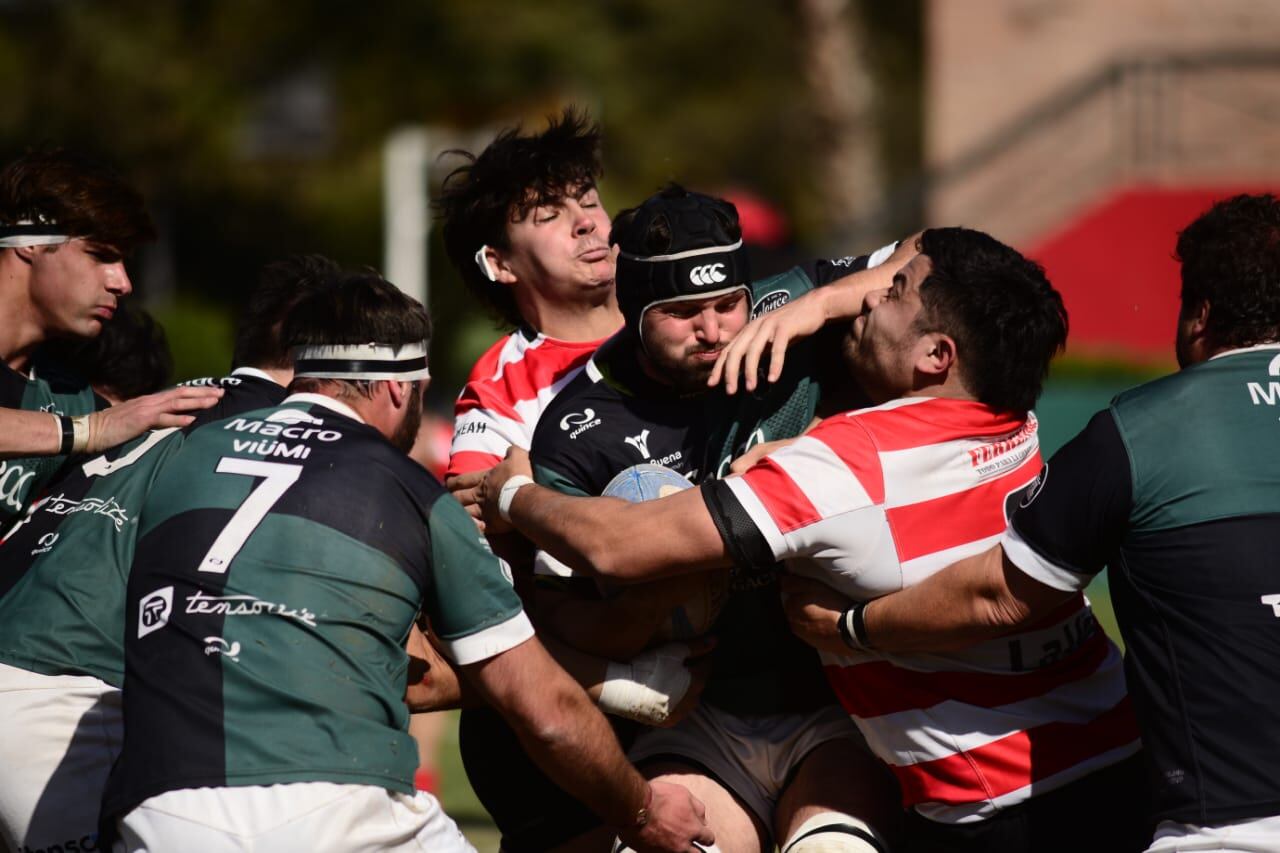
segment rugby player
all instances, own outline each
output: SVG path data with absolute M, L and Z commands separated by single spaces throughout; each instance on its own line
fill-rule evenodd
M 527 458 L 514 450 L 481 488 L 486 520 L 499 525 L 503 518 L 574 568 L 617 580 L 637 580 L 740 564 L 769 565 L 777 559 L 860 602 L 917 583 L 958 556 L 984 551 L 1040 471 L 1033 405 L 1052 357 L 1066 341 L 1066 317 L 1060 299 L 1037 266 L 985 234 L 964 229 L 929 229 L 920 237 L 920 252 L 895 277 L 891 288 L 871 294 L 849 330 L 844 353 L 850 374 L 878 405 L 827 419 L 795 443 L 770 454 L 742 475 L 644 504 L 563 496 L 529 482 Z M 1084 598 L 1077 593 L 1037 624 L 971 649 L 927 656 L 893 655 L 846 647 L 824 659 L 832 686 L 876 753 L 892 767 L 912 815 L 906 849 L 1131 849 L 1143 822 L 1131 803 L 1139 741 L 1129 710 L 1118 651 L 1096 626 Z M 791 848 L 837 840 L 819 825 Z
M 995 548 L 937 573 L 918 585 L 861 607 L 861 643 L 886 654 L 915 654 L 990 642 L 991 637 L 1035 625 L 1079 595 L 1091 578 L 1110 565 L 1109 584 L 1126 649 L 1125 668 L 1144 745 L 1148 771 L 1141 787 L 1126 795 L 1128 808 L 1139 809 L 1149 789 L 1156 823 L 1151 853 L 1191 850 L 1272 851 L 1280 846 L 1280 692 L 1276 539 L 1280 538 L 1280 456 L 1271 451 L 1276 438 L 1276 376 L 1280 375 L 1280 200 L 1271 195 L 1242 195 L 1217 203 L 1180 233 L 1175 251 L 1181 263 L 1181 305 L 1175 342 L 1180 371 L 1121 394 L 1052 458 Z M 819 637 L 843 620 L 843 604 L 817 600 L 803 617 Z M 1077 812 L 1098 821 L 1096 800 Z
M 10 532 L 0 547 L 0 714 L 7 722 L 0 730 L 0 754 L 6 756 L 6 771 L 0 775 L 0 842 L 12 849 L 84 849 L 97 835 L 99 805 L 107 774 L 123 740 L 120 691 L 124 670 L 124 593 L 137 532 L 138 514 L 156 464 L 174 447 L 176 429 L 158 430 L 70 469 Z M 234 345 L 232 374 L 223 378 L 192 381 L 199 386 L 225 388 L 224 397 L 196 417 L 199 424 L 283 402 L 292 373 L 292 357 L 280 338 L 283 318 L 303 296 L 323 286 L 339 268 L 326 258 L 296 257 L 266 266 L 239 322 Z
M 752 284 L 735 209 L 732 204 L 673 185 L 615 219 L 610 239 L 618 248 L 617 293 L 627 327 L 601 347 L 583 370 L 554 400 L 535 431 L 531 456 L 538 481 L 566 494 L 598 495 L 616 474 L 640 462 L 662 464 L 696 482 L 713 476 L 748 445 L 796 436 L 815 418 L 820 386 L 802 367 L 814 362 L 796 355 L 787 376 L 761 394 L 729 399 L 707 388 L 707 377 L 720 351 L 747 322 L 752 311 L 766 310 L 867 264 L 866 257 L 837 266 L 824 261 Z M 886 831 L 894 813 L 892 785 L 866 750 L 855 727 L 836 705 L 814 654 L 786 630 L 774 572 L 738 571 L 727 585 L 727 604 L 712 628 L 717 638 L 710 678 L 693 715 L 670 728 L 641 730 L 628 754 L 653 778 L 678 779 L 704 801 L 722 850 L 772 850 L 774 838 L 786 841 L 812 814 L 815 799 L 861 816 L 849 825 L 869 834 L 866 820 Z M 587 591 L 549 610 L 546 627 L 581 649 L 625 661 L 646 646 L 690 586 L 683 581 L 639 585 L 599 601 L 590 578 Z M 628 691 L 636 707 L 616 707 L 609 689 L 601 706 L 652 725 L 651 708 L 676 704 L 679 685 Z M 878 785 L 833 789 L 832 778 L 857 779 L 859 764 Z M 559 571 L 554 561 L 540 558 L 540 566 Z
M 72 454 L 95 453 L 132 438 L 151 428 L 189 425 L 193 412 L 211 405 L 221 393 L 212 388 L 180 388 L 142 397 L 110 408 L 93 394 L 88 382 L 41 358 L 40 347 L 57 338 L 92 338 L 133 288 L 123 263 L 139 242 L 151 238 L 152 226 L 138 193 L 107 169 L 63 150 L 40 148 L 12 161 L 0 173 L 0 350 L 0 532 L 18 518 Z
M 478 359 L 455 406 L 455 428 L 447 477 L 453 490 L 475 486 L 477 478 L 456 479 L 461 475 L 484 471 L 498 463 L 510 445 L 528 449 L 540 412 L 602 342 L 623 325 L 614 294 L 614 261 L 607 242 L 610 222 L 595 185 L 601 174 L 599 128 L 570 107 L 538 135 L 521 136 L 519 127 L 507 130 L 445 180 L 438 206 L 443 223 L 442 234 L 447 253 L 469 290 L 504 324 L 515 328 Z
M 477 519 L 473 495 L 485 472 L 500 461 L 509 446 L 528 448 L 541 413 L 560 389 L 576 375 L 594 350 L 623 324 L 614 293 L 614 260 L 607 243 L 610 222 L 595 185 L 601 174 L 599 128 L 579 112 L 567 108 L 541 133 L 523 136 L 518 127 L 504 131 L 477 156 L 462 152 L 470 161 L 447 177 L 438 203 L 446 251 L 467 287 L 497 319 L 515 330 L 495 342 L 474 366 L 457 401 L 446 485 Z M 460 749 L 471 786 L 503 834 L 503 847 L 511 853 L 548 850 L 574 835 L 576 824 L 599 825 L 597 816 L 550 783 L 521 752 L 517 736 L 490 707 L 465 708 L 461 714 Z M 600 684 L 607 666 L 603 659 L 558 648 L 552 641 L 551 652 L 583 684 Z M 532 548 L 519 537 L 491 537 L 491 544 L 513 566 L 517 585 L 522 588 L 531 568 Z M 461 696 L 447 694 L 447 668 L 434 661 L 437 680 L 433 687 L 443 706 L 459 704 Z
M 646 783 L 625 759 L 603 718 L 583 692 L 543 651 L 499 560 L 490 553 L 468 515 L 429 474 L 405 455 L 417 433 L 427 372 L 428 319 L 424 309 L 380 278 L 356 275 L 300 304 L 286 322 L 285 335 L 296 347 L 293 393 L 282 405 L 196 428 L 164 463 L 148 495 L 127 596 L 125 746 L 109 780 L 103 812 L 117 818 L 125 849 L 217 849 L 249 834 L 262 849 L 471 849 L 431 796 L 411 793 L 416 754 L 405 728 L 403 642 L 423 601 L 446 652 L 474 686 L 499 708 L 546 770 L 641 849 L 682 850 L 714 840 L 700 818 L 701 806 L 680 786 Z

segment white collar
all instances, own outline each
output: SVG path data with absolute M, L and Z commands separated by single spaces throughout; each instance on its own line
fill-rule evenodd
M 282 405 L 287 405 L 291 403 L 301 403 L 321 406 L 353 419 L 362 424 L 366 422 L 354 409 L 342 402 L 326 395 L 315 393 L 295 393 L 290 395 L 283 401 Z
M 247 377 L 251 377 L 265 380 L 276 384 L 280 384 L 271 376 L 262 370 L 252 367 L 245 366 L 236 368 L 231 372 L 230 376 Z
M 1266 350 L 1280 350 L 1280 342 L 1269 342 L 1248 347 L 1234 349 L 1221 352 L 1212 356 L 1207 360 L 1212 360 L 1228 356 L 1251 352 Z

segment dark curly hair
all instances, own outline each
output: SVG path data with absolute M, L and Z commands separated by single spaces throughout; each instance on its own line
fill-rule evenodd
M 295 255 L 268 264 L 260 272 L 257 285 L 244 308 L 237 326 L 232 361 L 232 367 L 289 368 L 293 362 L 292 354 L 282 338 L 282 326 L 286 317 L 303 298 L 329 284 L 343 272 L 337 263 L 322 255 Z
M 0 169 L 0 222 L 13 225 L 25 220 L 53 222 L 65 228 L 71 236 L 85 238 L 124 257 L 131 255 L 138 245 L 154 238 L 154 228 L 139 192 L 108 167 L 79 153 L 58 147 L 46 146 L 29 150 Z
M 1280 202 L 1272 194 L 1250 195 L 1242 194 L 1217 203 L 1179 233 L 1175 256 L 1181 263 L 1181 313 L 1184 318 L 1194 313 L 1202 302 L 1207 301 L 1210 307 L 1205 334 L 1210 348 L 1215 350 L 1242 347 L 1280 339 Z
M 925 230 L 920 240 L 920 251 L 928 257 L 933 267 L 919 289 L 923 308 L 915 323 L 919 332 L 944 332 L 953 338 L 961 355 L 961 376 L 966 387 L 981 402 L 998 410 L 1020 412 L 1031 409 L 1040 395 L 1051 359 L 1065 347 L 1069 322 L 1060 294 L 1052 287 L 1041 266 L 983 232 L 955 227 Z
M 601 176 L 599 127 L 583 113 L 570 106 L 557 117 L 552 117 L 546 130 L 537 135 L 523 136 L 519 125 L 501 132 L 478 156 L 457 149 L 446 153 L 463 155 L 469 161 L 446 176 L 436 208 L 443 223 L 442 234 L 445 250 L 469 289 L 499 318 L 510 325 L 520 326 L 523 322 L 510 287 L 485 279 L 474 262 L 475 253 L 483 244 L 503 249 L 509 248 L 507 224 L 522 219 L 534 208 L 592 188 Z

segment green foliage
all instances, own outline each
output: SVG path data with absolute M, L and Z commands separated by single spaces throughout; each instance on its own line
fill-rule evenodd
M 745 7 L 729 0 L 634 0 L 444 3 L 221 0 L 11 1 L 0 5 L 0 78 L 14 82 L 0 107 L 0 157 L 46 139 L 99 152 L 141 184 L 159 221 L 170 266 L 140 284 L 152 299 L 164 288 L 207 303 L 239 307 L 262 263 L 296 251 L 320 252 L 348 265 L 381 265 L 381 146 L 388 132 L 407 123 L 472 130 L 524 120 L 531 126 L 569 100 L 587 107 L 604 124 L 606 161 L 605 200 L 612 210 L 631 205 L 671 178 L 710 191 L 741 185 L 780 205 L 798 227 L 800 241 L 819 242 L 824 224 L 814 219 L 819 182 L 808 155 L 815 141 L 800 67 L 804 51 L 792 2 L 769 0 Z M 890 175 L 908 174 L 919 163 L 921 3 L 878 4 L 863 0 L 850 6 L 875 31 L 868 58 L 886 84 L 881 109 Z M 432 309 L 437 321 L 438 385 L 458 387 L 483 319 L 440 252 L 432 250 Z
M 165 329 L 174 360 L 174 380 L 178 381 L 207 376 L 222 376 L 229 372 L 234 339 L 233 324 L 230 311 L 226 307 L 190 298 L 184 298 L 173 303 L 151 307 L 151 312 Z

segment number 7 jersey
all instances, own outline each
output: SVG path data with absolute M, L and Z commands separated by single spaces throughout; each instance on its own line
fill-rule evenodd
M 105 814 L 120 814 L 146 798 L 172 789 L 316 781 L 367 784 L 409 793 L 417 756 L 407 726 L 405 640 L 421 604 L 449 656 L 460 665 L 485 660 L 527 640 L 533 633 L 502 565 L 486 548 L 472 520 L 432 477 L 346 407 L 329 398 L 299 393 L 277 408 L 255 411 L 207 425 L 191 433 L 156 478 L 143 509 L 126 604 L 125 747 L 107 788 Z

